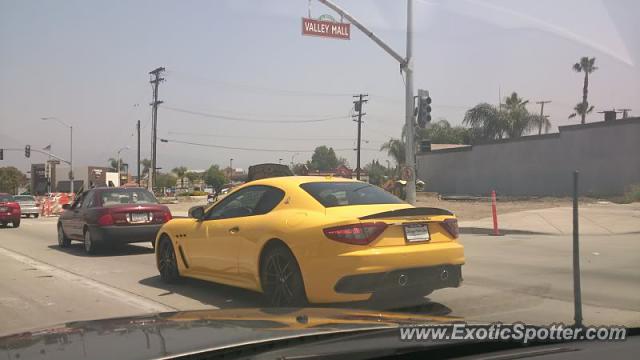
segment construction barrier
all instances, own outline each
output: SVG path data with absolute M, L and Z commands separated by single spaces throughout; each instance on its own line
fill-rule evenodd
M 62 207 L 63 205 L 72 203 L 76 195 L 72 193 L 51 193 L 48 197 L 44 197 L 40 199 L 41 209 L 41 216 L 45 217 L 48 216 L 57 216 L 61 214 L 63 210 Z

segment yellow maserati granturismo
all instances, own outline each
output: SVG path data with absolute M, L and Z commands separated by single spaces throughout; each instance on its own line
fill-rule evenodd
M 155 244 L 157 264 L 162 280 L 173 283 L 183 277 L 190 277 L 262 292 L 271 306 L 299 306 L 308 303 L 332 303 L 370 300 L 374 298 L 405 300 L 409 297 L 422 297 L 437 289 L 460 286 L 462 279 L 461 268 L 465 261 L 463 247 L 458 241 L 458 226 L 456 217 L 447 210 L 412 206 L 380 188 L 370 184 L 346 178 L 307 176 L 284 176 L 251 181 L 237 188 L 223 199 L 209 206 L 192 208 L 189 218 L 176 218 L 164 224 L 158 233 Z

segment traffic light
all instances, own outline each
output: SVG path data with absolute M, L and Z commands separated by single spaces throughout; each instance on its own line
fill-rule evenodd
M 3 149 L 0 149 L 0 160 L 3 160 L 4 158 Z
M 31 150 L 30 145 L 26 145 L 25 148 L 25 157 L 28 158 L 30 157 Z
M 427 124 L 431 121 L 431 99 L 428 92 L 423 90 L 419 92 L 418 103 L 418 124 L 421 128 L 425 128 Z

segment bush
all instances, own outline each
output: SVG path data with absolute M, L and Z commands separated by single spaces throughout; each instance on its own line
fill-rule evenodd
M 631 185 L 625 193 L 624 198 L 625 203 L 640 202 L 640 184 L 633 184 L 635 185 Z
M 190 193 L 190 196 L 204 196 L 208 195 L 208 193 L 203 191 L 194 191 Z
M 181 192 L 183 193 L 179 193 L 175 196 L 190 196 L 191 193 L 189 192 Z

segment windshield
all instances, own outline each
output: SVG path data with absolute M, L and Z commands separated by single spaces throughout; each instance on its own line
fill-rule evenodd
M 156 204 L 158 201 L 151 193 L 146 190 L 140 189 L 115 189 L 111 190 L 107 190 L 99 192 L 99 196 L 101 200 L 102 205 L 106 207 L 110 206 L 126 204 Z
M 300 185 L 303 189 L 324 206 L 329 207 L 356 205 L 383 204 L 400 204 L 404 203 L 402 200 L 378 187 L 373 185 L 363 183 L 351 182 L 312 182 Z
M 289 336 L 291 330 L 371 325 L 378 313 L 392 312 L 398 322 L 441 316 L 470 323 L 503 324 L 640 327 L 640 0 L 172 0 L 82 1 L 0 0 L 0 195 L 0 246 L 0 356 L 3 360 L 2 335 L 45 328 L 58 323 L 79 322 L 102 334 L 122 334 L 121 347 L 135 346 L 141 358 L 151 355 L 144 349 L 162 341 L 147 319 L 113 321 L 113 317 L 154 316 L 154 324 L 168 323 L 184 332 L 203 330 L 191 339 L 258 339 L 260 331 L 234 332 L 221 325 L 222 336 L 203 333 L 224 317 L 239 320 L 287 324 L 275 330 Z M 81 341 L 53 336 L 45 342 L 65 347 Z M 204 314 L 169 316 L 163 312 L 204 310 Z M 84 320 L 112 318 L 96 327 Z M 172 332 L 161 333 L 168 345 L 174 340 Z M 36 333 L 24 343 L 39 344 Z M 95 339 L 84 337 L 88 349 Z

